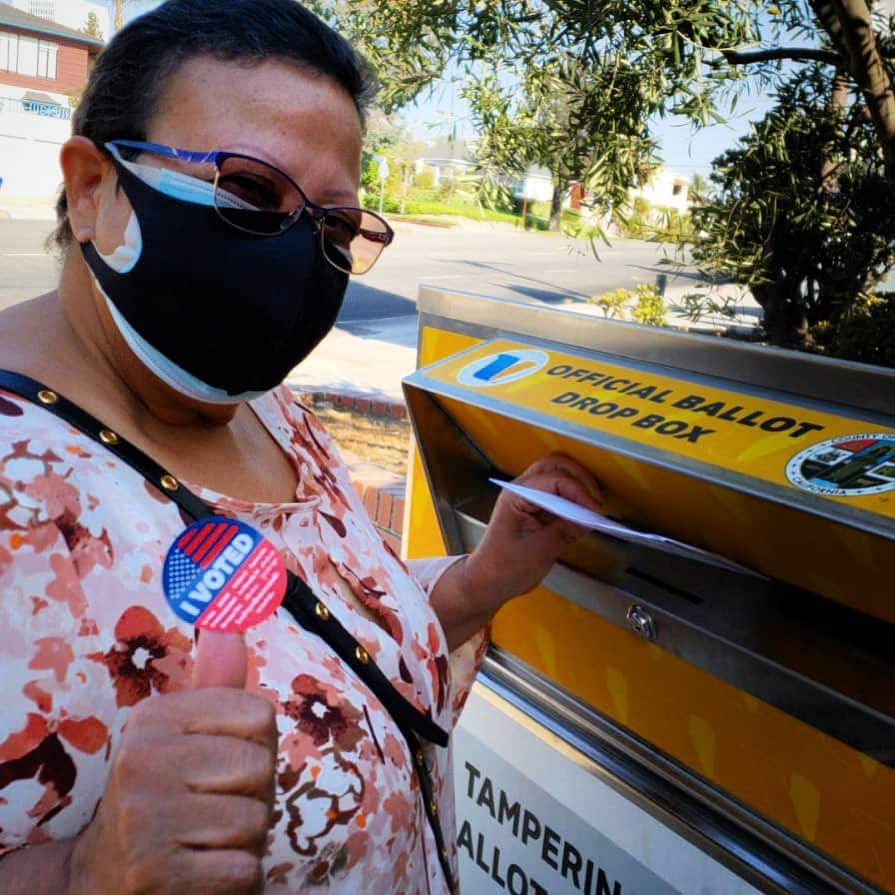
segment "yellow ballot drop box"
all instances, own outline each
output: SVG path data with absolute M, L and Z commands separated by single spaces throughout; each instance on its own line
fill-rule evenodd
M 419 369 L 404 381 L 416 441 L 410 480 L 406 549 L 410 557 L 470 551 L 481 538 L 499 489 L 491 480 L 512 478 L 545 453 L 561 451 L 590 468 L 605 486 L 607 516 L 633 528 L 681 541 L 743 567 L 593 533 L 569 549 L 537 590 L 508 604 L 494 619 L 491 650 L 456 735 L 458 842 L 465 891 L 604 895 L 895 892 L 895 372 L 605 320 L 563 310 L 424 288 L 420 298 Z

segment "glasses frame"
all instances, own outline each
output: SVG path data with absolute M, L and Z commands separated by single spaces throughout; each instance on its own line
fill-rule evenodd
M 174 160 L 200 164 L 214 164 L 216 172 L 213 184 L 216 194 L 223 164 L 230 158 L 242 159 L 267 166 L 283 177 L 296 190 L 303 203 L 294 211 L 286 212 L 278 233 L 263 233 L 239 225 L 225 217 L 215 201 L 214 210 L 228 226 L 260 238 L 268 238 L 280 236 L 297 223 L 305 212 L 314 224 L 321 241 L 321 250 L 324 257 L 331 266 L 343 272 L 356 276 L 362 276 L 371 270 L 381 255 L 383 250 L 391 244 L 394 238 L 394 230 L 380 214 L 354 206 L 322 206 L 311 201 L 296 181 L 280 169 L 266 161 L 243 153 L 224 150 L 194 151 L 150 142 L 120 139 L 109 141 L 104 145 L 150 153 Z M 330 258 L 326 250 L 323 222 L 328 214 L 339 211 L 356 212 L 371 216 L 381 223 L 384 229 L 382 233 L 372 232 L 364 236 L 369 242 L 380 243 L 381 247 L 371 263 L 364 271 L 356 272 L 339 265 Z

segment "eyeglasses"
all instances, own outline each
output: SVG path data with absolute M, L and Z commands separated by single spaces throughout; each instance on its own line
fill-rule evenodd
M 394 238 L 394 231 L 382 217 L 364 209 L 348 206 L 324 207 L 311 202 L 296 182 L 276 167 L 254 157 L 227 151 L 197 152 L 142 141 L 116 140 L 106 144 L 116 148 L 149 153 L 180 161 L 209 166 L 208 179 L 213 175 L 213 205 L 218 215 L 230 226 L 259 237 L 276 237 L 287 231 L 305 214 L 313 221 L 320 235 L 322 252 L 329 264 L 341 271 L 356 275 L 367 273 Z

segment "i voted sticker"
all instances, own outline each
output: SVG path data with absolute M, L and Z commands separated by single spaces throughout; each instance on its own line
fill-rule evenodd
M 268 618 L 281 604 L 286 588 L 286 571 L 280 554 L 269 541 L 247 524 L 223 517 L 212 517 L 195 522 L 186 528 L 169 549 L 163 568 L 163 585 L 169 605 L 180 618 L 202 629 L 224 632 L 243 632 Z

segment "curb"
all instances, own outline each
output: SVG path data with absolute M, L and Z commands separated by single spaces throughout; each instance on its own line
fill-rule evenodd
M 327 404 L 340 409 L 352 410 L 375 417 L 402 420 L 407 419 L 407 413 L 406 406 L 403 401 L 393 401 L 385 399 L 373 398 L 330 392 L 314 392 L 301 390 L 301 395 L 311 402 L 312 406 L 322 404 Z

